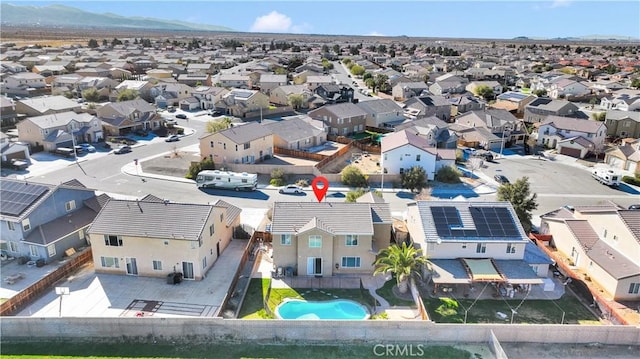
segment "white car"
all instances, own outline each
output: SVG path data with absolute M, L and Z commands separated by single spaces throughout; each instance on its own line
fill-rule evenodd
M 296 185 L 287 185 L 279 190 L 279 193 L 294 194 L 298 194 L 303 192 L 303 189 L 300 187 Z

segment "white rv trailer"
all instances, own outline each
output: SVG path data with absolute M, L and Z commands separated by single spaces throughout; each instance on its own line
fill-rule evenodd
M 257 189 L 257 174 L 252 174 L 244 172 L 240 173 L 216 170 L 204 170 L 199 172 L 196 179 L 197 188 L 209 188 L 232 189 L 237 191 L 244 190 L 250 190 L 252 191 Z
M 594 169 L 592 172 L 592 177 L 597 180 L 601 183 L 610 186 L 619 186 L 621 181 L 621 174 L 611 169 L 599 168 L 601 169 Z

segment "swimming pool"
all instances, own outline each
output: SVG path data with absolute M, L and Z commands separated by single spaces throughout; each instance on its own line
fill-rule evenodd
M 275 309 L 276 318 L 283 319 L 316 320 L 321 319 L 344 320 L 363 320 L 369 318 L 369 314 L 367 309 L 356 302 L 348 300 L 314 301 L 307 301 L 296 299 L 287 299 Z

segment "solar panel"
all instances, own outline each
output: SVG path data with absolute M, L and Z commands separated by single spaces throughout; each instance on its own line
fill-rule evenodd
M 455 227 L 462 227 L 462 222 L 460 216 L 456 207 L 449 206 L 447 207 L 441 206 L 443 207 L 430 207 L 436 229 L 436 231 L 440 237 L 451 237 Z
M 43 195 L 50 189 L 46 186 L 24 182 L 2 181 L 2 184 L 0 188 L 0 213 L 11 216 L 20 216 L 25 210 L 39 199 Z
M 488 237 L 514 237 L 520 234 L 517 226 L 513 219 L 509 210 L 503 207 L 470 207 L 470 212 L 474 221 L 479 236 Z

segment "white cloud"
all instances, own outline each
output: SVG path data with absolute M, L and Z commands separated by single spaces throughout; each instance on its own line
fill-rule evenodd
M 364 35 L 367 36 L 387 36 L 383 34 L 376 31 L 372 31 L 371 33 Z
M 302 23 L 304 24 L 296 25 L 292 25 L 291 28 L 291 32 L 293 33 L 302 34 L 311 32 L 312 28 L 313 28 L 310 24 L 306 23 Z
M 292 26 L 292 22 L 291 18 L 287 16 L 276 11 L 272 11 L 272 12 L 266 15 L 261 16 L 257 17 L 255 21 L 251 27 L 250 31 L 255 32 L 287 32 L 291 30 Z
M 555 0 L 551 3 L 550 7 L 552 8 L 567 7 L 571 4 L 572 0 Z

